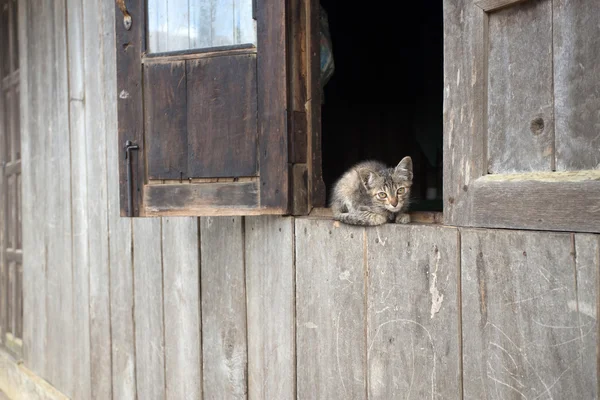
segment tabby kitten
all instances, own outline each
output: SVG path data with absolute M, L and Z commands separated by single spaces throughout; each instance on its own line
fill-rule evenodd
M 410 216 L 406 213 L 409 202 L 409 194 L 413 179 L 412 162 L 409 156 L 403 158 L 395 168 L 387 168 L 383 163 L 376 161 L 364 161 L 354 166 L 340 177 L 333 188 L 330 204 L 335 219 L 348 224 L 357 225 L 379 225 L 391 221 L 405 224 L 410 222 Z

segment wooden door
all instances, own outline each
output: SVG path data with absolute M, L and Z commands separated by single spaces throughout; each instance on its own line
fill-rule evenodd
M 566 0 L 444 0 L 444 80 L 444 221 L 452 225 L 552 230 L 600 232 L 600 79 L 600 2 L 593 0 L 570 1 Z
M 174 0 L 125 1 L 117 0 L 116 13 L 119 143 L 121 214 L 135 216 L 170 215 L 237 215 L 286 213 L 288 205 L 288 165 L 285 2 L 270 0 L 235 0 L 230 2 Z M 126 143 L 131 143 L 130 151 L 126 151 Z

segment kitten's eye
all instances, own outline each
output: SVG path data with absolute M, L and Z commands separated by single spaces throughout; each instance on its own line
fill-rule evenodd
M 398 189 L 397 193 L 399 194 L 403 194 L 405 192 L 405 188 L 403 187 L 402 187 Z
M 378 198 L 383 199 L 387 197 L 387 194 L 384 192 L 379 192 L 377 195 Z

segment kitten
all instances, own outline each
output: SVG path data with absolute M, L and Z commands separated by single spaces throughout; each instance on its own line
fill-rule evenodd
M 397 223 L 410 223 L 410 216 L 406 213 L 409 202 L 409 195 L 413 177 L 412 160 L 409 156 L 403 158 L 395 168 L 387 168 L 383 163 L 376 161 L 364 161 L 354 166 L 340 177 L 334 186 L 330 203 L 333 213 L 334 219 L 351 225 L 380 225 L 392 220 Z

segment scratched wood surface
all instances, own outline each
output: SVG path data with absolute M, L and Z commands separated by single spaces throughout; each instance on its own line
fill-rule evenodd
M 464 394 L 465 398 L 589 398 L 596 391 L 597 382 L 595 358 L 585 355 L 589 352 L 596 354 L 596 319 L 595 300 L 590 304 L 588 298 L 597 299 L 597 259 L 590 238 L 557 233 L 487 230 L 461 230 L 461 246 Z M 575 251 L 579 240 L 580 254 Z
M 201 222 L 201 268 L 202 318 L 203 396 L 208 399 L 247 399 L 247 330 L 243 227 L 243 217 L 202 217 Z
M 295 276 L 293 246 L 294 222 L 293 218 L 283 218 L 271 216 L 246 217 L 245 231 L 246 274 L 248 337 L 248 395 L 250 399 L 295 399 L 295 321 L 294 317 L 295 301 Z
M 368 230 L 366 235 L 368 268 L 367 315 L 368 397 L 374 399 L 414 398 L 419 399 L 439 398 L 450 399 L 460 398 L 460 380 L 457 282 L 458 260 L 458 233 L 457 229 L 426 226 L 403 226 L 389 224 Z
M 67 0 L 67 6 L 71 11 L 67 14 L 68 32 L 72 37 L 68 42 L 69 103 L 70 111 L 69 115 L 71 159 L 71 180 L 72 224 L 73 228 L 72 245 L 73 265 L 77 266 L 73 271 L 73 319 L 72 328 L 77 334 L 73 336 L 73 352 L 76 356 L 73 361 L 73 379 L 74 385 L 72 394 L 73 398 L 91 398 L 91 371 L 89 293 L 89 262 L 90 258 L 88 233 L 89 227 L 88 222 L 89 216 L 87 196 L 87 170 L 85 116 L 85 70 L 83 54 L 84 50 L 83 21 L 83 4 L 79 1 Z
M 201 326 L 199 252 L 198 229 L 199 222 L 197 218 L 164 218 L 162 232 L 164 287 L 164 330 L 165 352 L 165 370 L 166 398 L 171 399 L 198 399 L 202 397 L 201 340 Z
M 98 70 L 98 55 L 105 42 L 104 34 L 105 28 L 98 15 L 102 15 L 102 2 L 95 0 L 87 0 L 83 4 L 83 23 L 85 28 L 84 63 L 85 71 L 84 75 L 86 92 L 85 102 L 86 164 L 88 203 L 89 246 L 90 258 L 89 272 L 90 286 L 90 333 L 92 396 L 98 398 L 109 398 L 112 394 L 111 375 L 110 288 L 109 240 L 108 212 L 107 205 L 108 201 L 106 188 L 108 184 L 106 155 L 108 150 L 106 140 L 106 119 L 105 110 L 111 104 L 106 104 L 104 95 L 106 67 Z
M 554 66 L 554 96 L 556 117 L 556 169 L 562 170 L 598 169 L 600 165 L 600 138 L 598 131 L 600 116 L 597 111 L 600 107 L 597 78 L 600 74 L 600 2 L 593 0 L 582 0 L 575 2 L 557 0 L 553 2 Z
M 138 219 L 133 221 L 134 280 L 135 284 L 134 295 L 135 345 L 137 394 L 139 398 L 165 398 L 164 330 L 163 297 L 163 279 L 161 245 L 161 236 L 162 222 L 160 218 Z
M 67 42 L 65 1 L 58 1 L 44 7 L 47 19 L 38 21 L 46 28 L 45 44 L 47 51 L 43 63 L 46 65 L 44 91 L 39 100 L 47 104 L 48 113 L 43 121 L 47 142 L 48 157 L 43 171 L 46 183 L 44 196 L 45 214 L 43 226 L 45 237 L 47 269 L 46 282 L 47 292 L 46 310 L 47 314 L 46 343 L 46 378 L 70 396 L 73 391 L 73 359 L 74 355 L 71 343 L 74 333 L 71 326 L 73 301 L 71 240 L 66 239 L 72 237 L 71 206 L 71 162 L 70 153 L 66 152 L 70 143 L 69 121 L 60 111 L 68 108 L 69 93 L 68 89 Z M 67 364 L 60 368 L 60 359 L 70 360 Z
M 296 287 L 297 367 L 297 399 L 366 399 L 366 344 L 365 329 L 366 307 L 365 286 L 366 264 L 364 249 L 364 229 L 340 224 L 330 220 L 319 220 L 297 219 L 295 229 L 296 235 Z
M 522 2 L 489 15 L 489 28 L 488 145 L 488 169 L 490 173 L 537 171 L 550 171 L 552 167 L 554 136 L 552 79 L 552 1 Z

